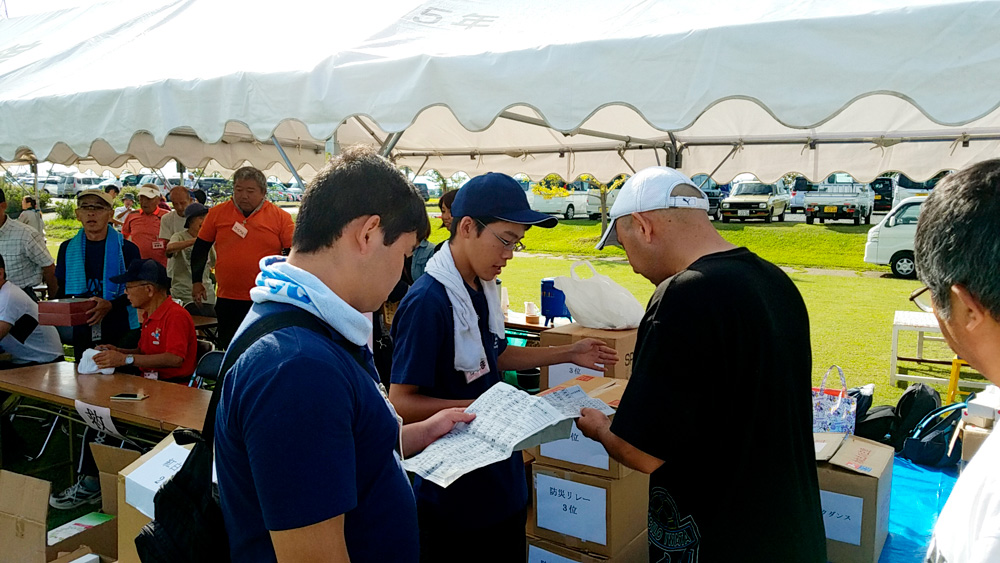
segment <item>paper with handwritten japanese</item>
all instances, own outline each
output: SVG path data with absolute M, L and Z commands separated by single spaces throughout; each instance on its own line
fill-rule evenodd
M 601 401 L 587 396 L 579 386 L 558 390 L 542 397 L 532 396 L 501 381 L 492 387 L 467 408 L 465 412 L 476 413 L 476 419 L 469 424 L 459 423 L 447 434 L 413 457 L 403 461 L 403 468 L 445 488 L 462 476 L 474 470 L 508 458 L 516 451 L 532 447 L 541 443 L 569 437 L 572 420 L 579 417 L 581 408 L 595 408 L 610 416 L 615 411 Z
M 123 438 L 123 435 L 118 431 L 113 422 L 111 417 L 110 408 L 90 404 L 79 400 L 75 400 L 75 407 L 85 424 L 99 432 L 110 434 L 119 438 Z

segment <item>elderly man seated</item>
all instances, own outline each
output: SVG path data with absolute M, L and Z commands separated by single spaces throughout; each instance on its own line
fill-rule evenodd
M 186 310 L 171 299 L 168 293 L 169 281 L 164 267 L 153 259 L 141 259 L 133 262 L 124 274 L 110 278 L 113 283 L 124 284 L 129 301 L 133 307 L 144 313 L 138 349 L 126 349 L 111 345 L 97 346 L 102 352 L 93 357 L 99 368 L 118 368 L 126 366 L 136 369 L 146 378 L 185 383 L 194 372 L 197 352 L 197 342 L 194 324 L 191 316 Z

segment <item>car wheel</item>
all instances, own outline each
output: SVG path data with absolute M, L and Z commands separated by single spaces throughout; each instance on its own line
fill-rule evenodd
M 722 222 L 725 223 L 729 223 L 730 221 L 730 217 L 726 216 L 723 216 L 722 218 Z
M 825 224 L 825 218 L 822 218 L 821 216 L 820 221 L 821 224 Z
M 784 222 L 785 218 L 785 214 L 787 210 L 783 210 L 781 214 L 778 217 L 778 221 L 780 222 Z
M 913 252 L 905 251 L 899 253 L 892 258 L 890 262 L 891 269 L 894 275 L 903 278 L 912 279 L 916 277 L 916 267 Z
M 869 211 L 865 217 L 865 224 L 871 224 L 871 219 L 872 211 Z
M 805 219 L 806 223 L 810 225 L 814 224 L 814 217 L 807 214 L 806 213 Z
M 853 218 L 854 224 L 855 225 L 860 225 L 861 221 L 861 217 L 860 216 L 856 216 Z
M 767 214 L 764 219 L 765 223 L 771 223 L 773 218 L 773 208 L 769 208 Z
M 566 220 L 571 220 L 574 218 L 575 214 L 575 210 L 573 205 L 569 205 L 566 209 L 564 216 Z

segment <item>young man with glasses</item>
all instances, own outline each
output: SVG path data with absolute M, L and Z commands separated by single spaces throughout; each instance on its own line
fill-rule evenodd
M 157 379 L 185 384 L 193 373 L 197 358 L 197 339 L 192 317 L 186 310 L 171 299 L 168 293 L 169 282 L 165 268 L 153 259 L 141 259 L 133 262 L 126 273 L 110 279 L 116 283 L 125 284 L 127 298 L 135 309 L 143 311 L 144 316 L 138 348 L 122 348 L 112 345 L 102 345 L 97 348 L 103 351 L 95 356 L 94 360 L 99 368 L 133 368 L 147 379 Z
M 555 227 L 557 219 L 531 210 L 519 184 L 507 174 L 491 173 L 474 178 L 459 190 L 452 207 L 451 239 L 427 263 L 425 274 L 418 279 L 401 302 L 392 323 L 394 346 L 390 400 L 407 423 L 421 421 L 446 408 L 467 406 L 501 379 L 501 372 L 569 362 L 598 371 L 617 362 L 617 352 L 597 339 L 586 339 L 567 346 L 540 348 L 507 347 L 496 278 L 516 250 L 524 249 L 521 241 L 530 226 Z M 467 561 L 470 553 L 478 553 L 487 545 L 493 561 L 515 561 L 524 559 L 527 492 L 521 452 L 516 452 L 507 460 L 473 471 L 444 489 L 418 477 L 414 481 L 420 528 L 421 560 L 429 562 Z

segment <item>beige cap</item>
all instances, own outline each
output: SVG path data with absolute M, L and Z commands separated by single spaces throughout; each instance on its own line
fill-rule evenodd
M 77 194 L 76 198 L 78 202 L 85 196 L 94 196 L 98 197 L 110 206 L 113 206 L 114 200 L 112 196 L 101 189 L 88 189 L 81 191 Z
M 138 195 L 142 197 L 153 198 L 160 197 L 160 193 L 158 189 L 152 184 L 145 184 L 138 189 Z

